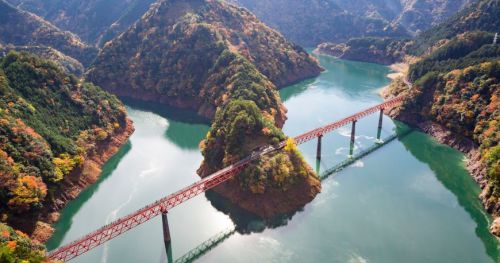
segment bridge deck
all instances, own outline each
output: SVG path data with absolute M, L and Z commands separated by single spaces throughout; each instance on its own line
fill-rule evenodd
M 47 257 L 50 259 L 66 261 L 74 258 L 110 240 L 147 221 L 202 193 L 219 185 L 228 180 L 241 171 L 252 161 L 272 152 L 280 149 L 284 147 L 285 142 L 282 142 L 276 146 L 272 146 L 260 151 L 208 176 L 197 182 L 163 198 L 113 222 L 81 238 L 48 253 Z M 343 119 L 315 129 L 293 138 L 297 144 L 301 144 L 330 132 L 381 110 L 397 105 L 403 100 L 400 96 L 375 106 L 347 117 Z

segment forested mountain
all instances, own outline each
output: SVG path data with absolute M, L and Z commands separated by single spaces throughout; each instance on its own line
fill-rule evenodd
M 4 51 L 13 50 L 28 50 L 53 59 L 60 58 L 58 60 L 63 67 L 68 66 L 68 71 L 75 73 L 81 72 L 84 68 L 78 62 L 88 66 L 97 53 L 97 49 L 89 46 L 80 40 L 77 36 L 70 32 L 62 31 L 53 25 L 39 17 L 31 13 L 17 9 L 3 0 L 0 0 L 0 49 Z M 79 61 L 70 61 L 66 56 L 70 57 Z M 62 54 L 57 54 L 57 51 Z
M 315 60 L 306 53 L 302 48 L 287 41 L 278 33 L 259 21 L 250 13 L 240 8 L 217 1 L 190 0 L 183 3 L 176 1 L 162 1 L 148 12 L 139 22 L 122 35 L 104 47 L 95 63 L 88 72 L 88 79 L 120 95 L 149 100 L 160 100 L 166 103 L 196 109 L 202 115 L 212 118 L 216 107 L 222 105 L 225 100 L 223 95 L 228 91 L 221 83 L 232 81 L 231 76 L 235 74 L 247 74 L 254 70 L 258 77 L 279 87 L 287 85 L 319 74 L 320 68 Z M 230 65 L 232 61 L 238 61 L 238 67 L 245 66 L 246 70 L 232 71 L 221 66 Z
M 344 42 L 353 37 L 372 36 L 402 37 L 409 36 L 407 31 L 402 27 L 396 24 L 392 24 L 380 17 L 372 16 L 356 15 L 342 8 L 334 0 L 278 0 L 274 1 L 260 0 L 233 0 L 238 4 L 247 8 L 254 13 L 260 19 L 272 27 L 278 30 L 291 40 L 299 44 L 310 47 L 315 46 L 323 42 Z
M 325 43 L 319 44 L 314 53 L 316 53 L 328 55 L 348 60 L 376 63 L 389 65 L 403 60 L 408 51 L 412 47 L 413 42 L 403 39 L 384 38 L 370 37 L 366 37 L 364 38 L 354 38 L 349 40 L 345 43 L 336 44 L 334 43 Z
M 104 43 L 125 30 L 145 13 L 154 0 L 93 0 L 89 1 L 75 0 L 7 0 L 11 3 L 19 8 L 36 14 L 51 22 L 61 29 L 70 31 L 76 34 L 89 44 L 93 44 Z
M 52 47 L 48 46 L 15 46 L 11 44 L 4 46 L 0 43 L 0 53 L 2 57 L 9 53 L 9 51 L 26 52 L 36 54 L 43 58 L 50 60 L 56 64 L 68 73 L 73 74 L 77 76 L 82 76 L 85 70 L 85 68 L 81 62 L 67 55 Z
M 294 42 L 311 47 L 324 42 L 342 43 L 352 38 L 369 37 L 380 37 L 403 38 L 408 37 L 440 23 L 463 8 L 474 0 L 442 0 L 438 1 L 428 0 L 417 1 L 413 0 L 356 0 L 352 1 L 334 0 L 279 0 L 275 1 L 257 0 L 230 0 L 249 9 L 265 22 L 277 29 Z
M 287 41 L 277 32 L 266 26 L 248 11 L 221 1 L 209 0 L 167 0 L 158 2 L 145 16 L 126 32 L 105 46 L 88 73 L 88 79 L 118 95 L 148 101 L 155 101 L 178 107 L 194 109 L 201 115 L 215 120 L 203 146 L 205 161 L 199 172 L 202 177 L 231 164 L 249 154 L 257 147 L 284 140 L 285 136 L 280 129 L 286 119 L 286 111 L 277 92 L 277 88 L 319 74 L 321 69 L 315 60 L 301 48 Z M 254 163 L 229 190 L 218 189 L 226 196 L 239 205 L 261 216 L 269 216 L 294 210 L 308 202 L 318 193 L 320 186 L 318 179 L 293 146 L 289 151 L 267 157 L 260 163 Z M 276 176 L 260 177 L 255 175 L 256 169 L 269 169 Z M 289 172 L 281 174 L 280 163 L 287 163 Z M 250 192 L 260 194 L 254 198 L 240 198 Z M 293 196 L 294 202 L 287 202 Z
M 404 60 L 407 55 L 414 57 L 426 57 L 434 50 L 447 43 L 453 38 L 462 33 L 474 31 L 482 31 L 495 33 L 500 31 L 500 23 L 496 17 L 500 10 L 500 1 L 496 0 L 483 0 L 474 3 L 452 16 L 441 24 L 423 32 L 415 38 L 401 39 L 371 37 L 359 38 L 355 38 L 341 44 L 329 43 L 323 43 L 318 45 L 317 52 L 335 56 L 340 58 L 347 59 L 386 64 L 390 64 Z
M 50 226 L 44 223 L 52 223 L 57 214 L 52 214 L 74 197 L 87 185 L 94 182 L 100 173 L 100 166 L 126 141 L 132 130 L 131 122 L 127 119 L 124 105 L 114 96 L 89 83 L 82 82 L 75 77 L 65 73 L 53 63 L 33 55 L 11 52 L 0 61 L 0 212 L 2 221 L 31 234 L 37 239 L 44 241 L 50 234 Z
M 451 17 L 441 24 L 431 29 L 426 31 L 417 37 L 414 46 L 410 51 L 411 54 L 419 56 L 429 52 L 429 49 L 436 46 L 442 45 L 459 34 L 471 31 L 483 31 L 496 33 L 500 31 L 500 22 L 497 15 L 500 14 L 500 0 L 480 0 Z
M 500 30 L 500 25 L 496 18 L 500 12 L 498 0 L 481 0 L 470 8 L 466 9 L 439 26 L 424 33 L 418 38 L 409 52 L 422 55 L 420 60 L 410 65 L 407 77 L 414 84 L 412 89 L 408 89 L 402 80 L 394 81 L 388 92 L 393 95 L 405 95 L 406 99 L 402 106 L 391 113 L 397 118 L 421 128 L 446 143 L 466 153 L 469 158 L 468 167 L 470 172 L 483 189 L 480 197 L 486 209 L 497 218 L 492 229 L 493 234 L 500 235 L 500 108 L 500 45 L 494 42 L 494 34 Z

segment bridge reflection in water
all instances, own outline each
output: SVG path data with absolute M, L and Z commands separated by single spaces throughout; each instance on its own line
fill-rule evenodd
M 280 216 L 270 220 L 263 220 L 251 215 L 235 206 L 213 191 L 210 191 L 205 193 L 208 200 L 209 199 L 214 207 L 229 216 L 235 224 L 235 226 L 224 230 L 216 234 L 174 261 L 172 259 L 172 254 L 171 246 L 165 251 L 168 253 L 163 253 L 164 258 L 166 254 L 168 259 L 162 259 L 161 262 L 176 263 L 184 263 L 193 262 L 209 252 L 215 248 L 237 232 L 244 234 L 263 231 L 267 228 L 275 228 L 285 226 L 295 213 Z M 358 150 L 355 154 L 348 156 L 348 158 L 329 168 L 323 171 L 319 171 L 322 165 L 321 152 L 317 152 L 316 165 L 316 171 L 319 176 L 321 181 L 323 181 L 337 174 L 344 169 L 348 167 L 364 157 L 395 140 L 403 138 L 415 130 L 410 127 L 397 125 L 397 131 L 380 140 L 381 132 L 379 127 L 377 139 L 374 144 L 366 148 Z M 319 145 L 318 149 L 322 148 Z M 321 140 L 317 142 L 320 144 Z
M 56 260 L 65 261 L 70 260 L 142 224 L 157 216 L 162 215 L 164 238 L 165 245 L 168 251 L 170 240 L 170 234 L 168 228 L 167 214 L 171 209 L 184 202 L 221 184 L 230 179 L 236 174 L 242 171 L 252 162 L 263 156 L 280 150 L 285 146 L 286 142 L 282 142 L 277 145 L 272 145 L 262 149 L 252 152 L 252 154 L 233 164 L 208 176 L 197 182 L 146 206 L 128 215 L 118 219 L 83 237 L 57 249 L 48 253 L 47 257 L 52 260 Z M 318 155 L 317 159 L 321 160 L 321 141 L 323 136 L 335 130 L 352 123 L 350 155 L 350 159 L 356 159 L 353 154 L 354 150 L 356 127 L 357 121 L 369 115 L 379 112 L 380 115 L 379 120 L 377 141 L 380 137 L 382 126 L 382 118 L 385 109 L 396 106 L 403 101 L 403 97 L 396 97 L 335 122 L 322 126 L 293 138 L 296 144 L 301 144 L 314 139 L 318 137 Z M 357 153 L 359 159 L 380 147 L 376 147 L 366 152 Z M 349 165 L 349 160 L 341 166 L 344 167 Z

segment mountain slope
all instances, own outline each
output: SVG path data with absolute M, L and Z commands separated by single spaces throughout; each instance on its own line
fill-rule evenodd
M 288 42 L 278 33 L 257 20 L 252 14 L 236 7 L 215 1 L 193 1 L 182 3 L 175 1 L 163 1 L 156 7 L 152 9 L 134 26 L 104 48 L 88 73 L 90 80 L 119 95 L 147 99 L 155 99 L 176 106 L 193 108 L 208 117 L 213 117 L 215 108 L 223 103 L 222 96 L 224 92 L 220 84 L 233 74 L 237 73 L 214 67 L 218 63 L 229 63 L 221 59 L 234 58 L 225 54 L 237 54 L 238 60 L 246 62 L 244 67 L 256 67 L 259 73 L 264 75 L 277 86 L 284 86 L 306 78 L 318 75 L 320 71 L 319 65 L 303 49 Z M 189 105 L 182 105 L 185 101 Z
M 51 47 L 67 55 L 76 59 L 85 65 L 89 64 L 97 53 L 96 49 L 85 44 L 75 35 L 69 32 L 62 31 L 46 21 L 35 15 L 28 12 L 19 10 L 2 0 L 0 0 L 0 44 L 5 46 L 9 45 L 20 46 L 28 46 Z
M 438 46 L 444 44 L 448 40 L 459 34 L 470 31 L 483 31 L 496 33 L 500 31 L 500 22 L 497 15 L 500 13 L 500 0 L 480 0 L 451 17 L 441 24 L 431 29 L 424 32 L 418 36 L 412 49 L 410 54 L 417 55 L 422 55 L 434 46 Z
M 494 44 L 494 35 L 500 28 L 496 20 L 500 1 L 496 0 L 481 0 L 470 8 L 461 12 L 441 25 L 422 34 L 411 51 L 422 56 L 420 60 L 410 65 L 407 78 L 414 83 L 410 90 L 401 79 L 392 83 L 388 91 L 390 95 L 403 95 L 407 98 L 401 107 L 392 110 L 391 114 L 397 118 L 418 127 L 432 135 L 440 141 L 463 151 L 468 156 L 467 168 L 483 190 L 480 196 L 486 210 L 496 218 L 491 228 L 491 232 L 500 237 L 500 91 L 500 44 Z
M 283 33 L 286 37 L 299 44 L 311 47 L 323 42 L 344 42 L 353 37 L 373 36 L 388 37 L 403 37 L 408 35 L 405 29 L 397 25 L 389 23 L 385 18 L 373 16 L 356 15 L 343 9 L 334 0 L 278 0 L 274 1 L 258 0 L 234 0 L 233 2 L 247 8 L 263 21 Z
M 400 0 L 401 5 L 401 9 L 400 13 L 393 21 L 403 26 L 412 32 L 417 32 L 424 31 L 434 26 L 438 25 L 461 10 L 468 5 L 476 1 L 477 0 L 424 0 L 426 1 L 418 0 Z
M 43 222 L 52 223 L 57 211 L 78 194 L 83 188 L 96 180 L 100 173 L 100 167 L 127 139 L 133 129 L 131 123 L 126 116 L 125 108 L 117 98 L 88 83 L 84 83 L 62 71 L 51 62 L 26 53 L 10 53 L 0 61 L 0 212 L 3 216 L 2 221 L 7 222 L 16 228 L 33 234 L 35 238 L 43 241 L 50 236 L 50 227 Z M 40 233 L 40 227 L 49 231 Z
M 280 34 L 266 26 L 247 11 L 221 1 L 207 0 L 165 0 L 152 7 L 145 16 L 126 32 L 106 45 L 87 75 L 89 80 L 118 95 L 148 101 L 157 101 L 168 105 L 196 110 L 201 115 L 214 120 L 211 129 L 202 145 L 202 152 L 205 159 L 198 173 L 203 177 L 235 162 L 248 155 L 258 147 L 282 141 L 286 138 L 280 129 L 286 119 L 286 111 L 277 92 L 277 86 L 283 86 L 319 74 L 321 69 L 315 60 L 302 49 L 285 40 Z M 241 207 L 263 217 L 294 211 L 313 199 L 320 189 L 319 180 L 295 148 L 291 147 L 288 151 L 273 154 L 253 164 L 235 180 L 215 189 Z M 255 171 L 266 166 L 271 176 L 256 180 Z M 277 158 L 290 165 L 288 169 L 290 173 L 285 175 L 277 162 Z
M 297 43 L 311 47 L 326 42 L 341 43 L 353 38 L 374 37 L 407 38 L 442 22 L 475 0 L 354 0 L 350 1 L 338 0 L 279 0 L 275 1 L 257 0 L 231 0 L 231 1 L 249 9 L 265 22 L 279 30 L 288 38 Z
M 8 0 L 21 9 L 29 11 L 38 15 L 51 22 L 60 28 L 70 31 L 78 35 L 85 41 L 92 44 L 103 43 L 127 29 L 130 25 L 142 16 L 147 11 L 154 0 L 130 0 L 126 1 L 120 0 L 93 0 L 89 1 L 75 0 L 48 0 L 44 1 L 34 0 Z

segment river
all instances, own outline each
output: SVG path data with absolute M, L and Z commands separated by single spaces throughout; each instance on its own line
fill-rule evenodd
M 173 209 L 169 214 L 174 259 L 180 257 L 215 235 L 234 226 L 233 220 L 220 210 L 231 213 L 246 230 L 232 234 L 200 258 L 198 262 L 351 262 L 499 262 L 499 241 L 488 233 L 488 224 L 491 219 L 482 208 L 477 198 L 480 190 L 464 168 L 464 155 L 419 132 L 413 132 L 399 138 L 340 172 L 323 181 L 323 189 L 316 199 L 290 218 L 284 219 L 271 227 L 230 207 L 216 198 L 201 195 Z M 197 145 L 210 128 L 191 113 L 150 105 L 129 103 L 128 111 L 137 129 L 128 142 L 105 166 L 99 182 L 86 190 L 63 210 L 54 235 L 47 243 L 48 249 L 53 249 L 198 180 L 196 171 L 202 159 Z M 294 136 L 321 125 L 341 118 L 381 102 L 378 90 L 390 82 L 385 76 L 391 71 L 386 67 L 367 63 L 351 62 L 320 56 L 320 61 L 326 71 L 316 78 L 282 89 L 281 96 L 288 110 L 288 120 L 283 129 L 287 135 Z M 166 262 L 162 240 L 161 221 L 159 216 L 102 246 L 75 259 L 74 262 Z M 350 126 L 326 135 L 323 141 L 323 155 L 319 169 L 323 171 L 346 158 L 348 154 Z M 356 152 L 374 144 L 377 129 L 377 114 L 359 121 L 357 129 Z M 316 145 L 314 141 L 302 145 L 300 149 L 310 164 L 316 168 Z M 401 133 L 406 127 L 385 117 L 383 137 L 395 132 Z

